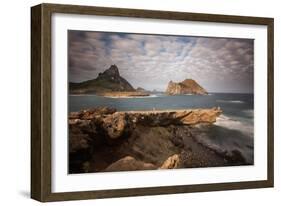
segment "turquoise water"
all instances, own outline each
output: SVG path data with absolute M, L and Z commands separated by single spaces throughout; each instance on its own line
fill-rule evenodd
M 254 100 L 254 95 L 252 94 L 215 93 L 208 95 L 188 95 L 168 96 L 162 93 L 158 93 L 148 97 L 126 98 L 111 98 L 92 95 L 69 95 L 69 112 L 77 111 L 97 107 L 102 107 L 106 106 L 115 108 L 119 111 L 129 111 L 134 110 L 138 111 L 143 110 L 156 110 L 177 109 L 200 108 L 206 108 L 219 107 L 222 109 L 223 113 L 217 120 L 213 127 L 205 128 L 201 135 L 196 136 L 201 143 L 215 150 L 223 150 L 230 153 L 234 150 L 239 150 L 242 154 L 249 164 L 253 164 L 254 160 Z

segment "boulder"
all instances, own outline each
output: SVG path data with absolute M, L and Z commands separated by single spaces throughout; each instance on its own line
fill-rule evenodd
M 149 170 L 156 169 L 158 168 L 154 165 L 150 163 L 146 163 L 142 161 L 136 160 L 134 157 L 128 156 L 125 157 L 113 163 L 107 167 L 104 171 L 108 172 L 119 171 L 126 171 L 143 170 Z
M 124 113 L 115 113 L 111 115 L 107 115 L 102 121 L 102 127 L 108 136 L 109 137 L 112 139 L 116 139 L 120 137 L 125 133 L 126 129 L 126 127 L 129 127 L 129 124 L 126 119 L 126 114 Z
M 168 158 L 164 162 L 161 166 L 160 169 L 174 169 L 179 167 L 180 163 L 180 158 L 178 154 L 175 154 L 173 155 Z

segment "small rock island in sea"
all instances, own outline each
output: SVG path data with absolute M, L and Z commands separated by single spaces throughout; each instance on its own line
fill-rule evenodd
M 171 95 L 189 94 L 203 95 L 207 95 L 208 94 L 206 90 L 198 84 L 195 80 L 191 79 L 186 79 L 183 81 L 178 83 L 171 81 L 168 84 L 168 86 L 166 90 L 166 94 Z
M 101 73 L 99 73 L 97 78 L 90 80 L 78 83 L 69 83 L 69 90 L 70 94 L 94 94 L 102 96 L 115 97 L 124 97 L 145 96 L 149 96 L 149 93 L 144 90 L 136 89 L 125 79 L 121 76 L 120 76 L 118 67 L 115 65 L 111 65 L 108 69 Z
M 149 96 L 150 92 L 140 87 L 136 89 L 124 78 L 120 75 L 118 67 L 115 65 L 111 65 L 108 69 L 101 73 L 99 73 L 97 78 L 83 82 L 77 83 L 69 82 L 69 90 L 70 94 L 94 94 L 102 96 L 113 97 L 130 97 L 145 96 Z M 195 80 L 191 79 L 187 79 L 178 83 L 171 81 L 169 82 L 165 93 L 168 95 L 176 95 L 189 94 L 204 95 L 208 94 L 206 90 L 198 84 Z

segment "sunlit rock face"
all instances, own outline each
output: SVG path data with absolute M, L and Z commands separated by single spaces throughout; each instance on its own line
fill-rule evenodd
M 178 83 L 171 81 L 170 81 L 166 90 L 166 93 L 170 95 L 190 94 L 204 95 L 208 94 L 206 90 L 198 84 L 195 80 L 191 79 L 187 79 L 183 81 Z

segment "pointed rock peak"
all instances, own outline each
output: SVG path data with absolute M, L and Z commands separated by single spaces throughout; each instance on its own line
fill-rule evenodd
M 99 76 L 112 76 L 116 77 L 120 76 L 118 68 L 114 63 L 113 65 L 112 65 L 106 70 L 102 73 L 99 74 Z
M 118 70 L 118 67 L 114 64 L 112 65 L 111 65 L 109 69 L 116 70 Z
M 112 74 L 116 74 L 119 75 L 119 71 L 117 66 L 114 64 L 110 66 L 110 68 L 106 71 L 110 71 Z

